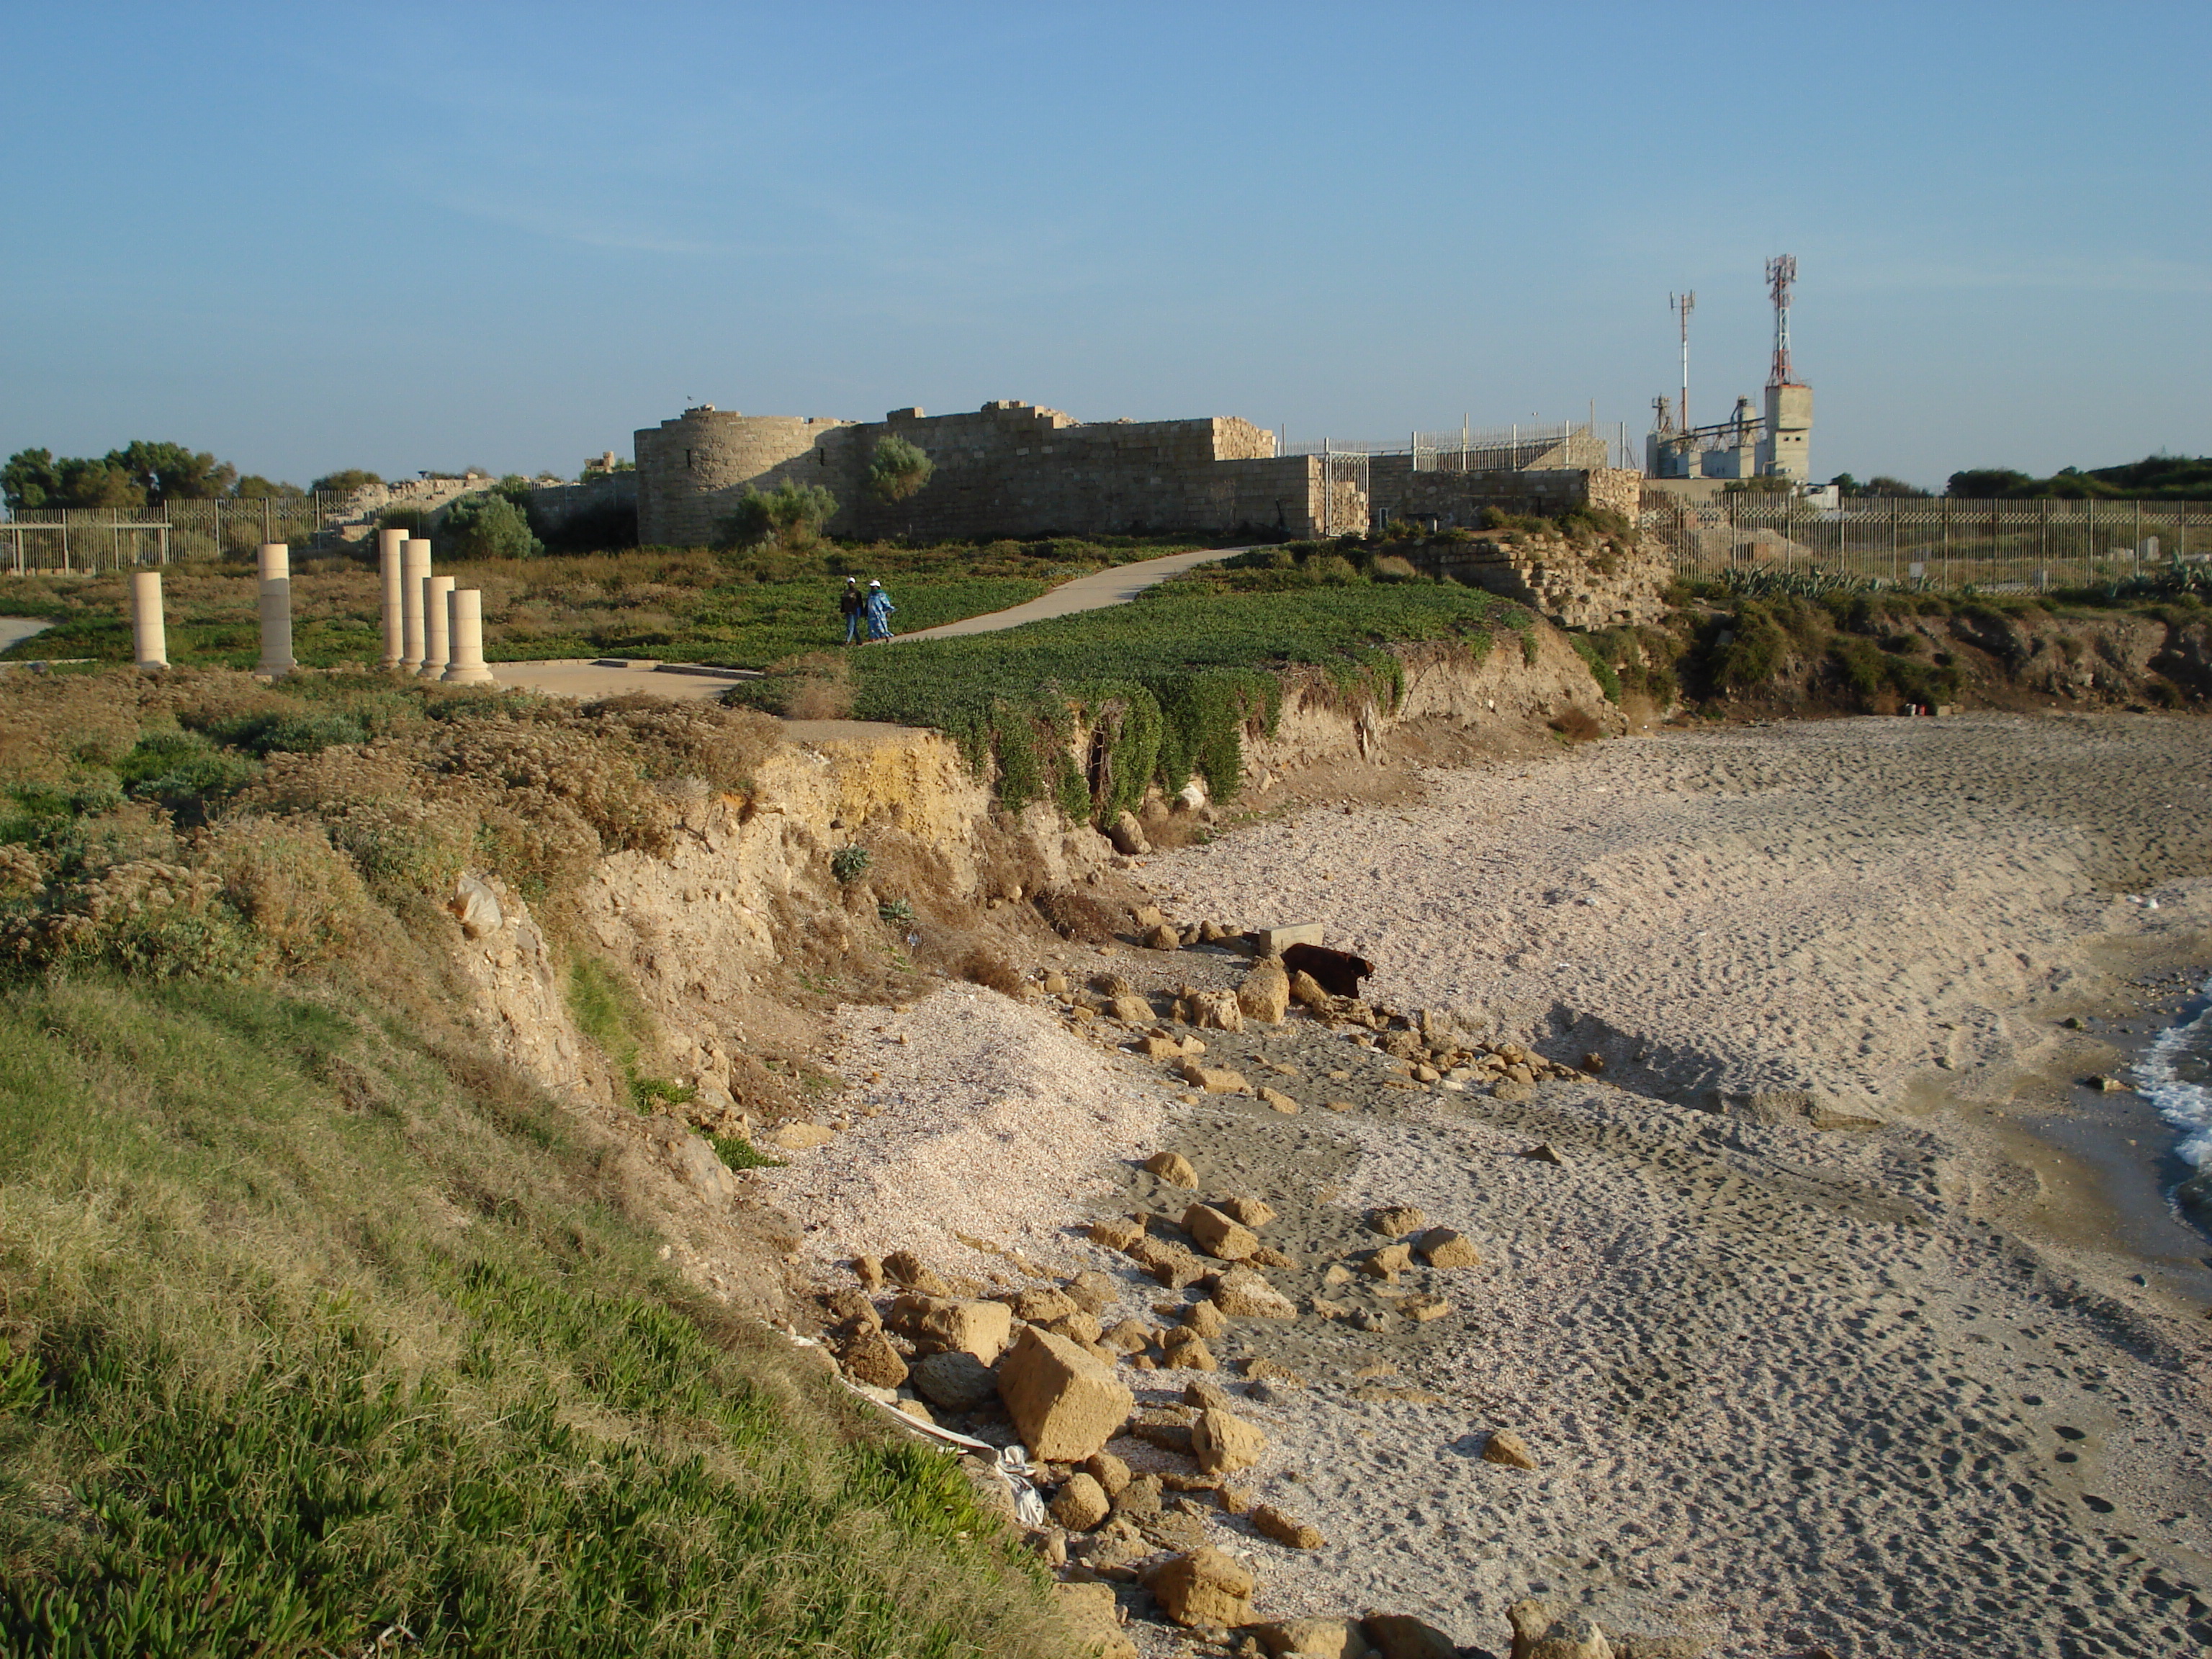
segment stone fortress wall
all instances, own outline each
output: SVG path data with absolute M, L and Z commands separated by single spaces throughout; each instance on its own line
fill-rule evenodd
M 635 434 L 639 541 L 647 545 L 699 545 L 725 539 L 726 522 L 749 489 L 771 490 L 789 481 L 828 488 L 839 505 L 826 529 L 839 537 L 932 539 L 1049 534 L 1239 533 L 1302 538 L 1366 528 L 1371 503 L 1389 516 L 1435 517 L 1446 523 L 1473 523 L 1483 505 L 1550 514 L 1595 504 L 1633 514 L 1642 475 L 1604 467 L 1414 474 L 1409 456 L 1375 456 L 1366 492 L 1339 476 L 1329 501 L 1326 462 L 1317 455 L 1278 456 L 1274 434 L 1238 417 L 1085 423 L 1054 409 L 1006 399 L 969 412 L 932 417 L 909 408 L 865 423 L 826 417 L 751 416 L 702 405 Z M 869 490 L 866 477 L 878 442 L 890 434 L 911 441 L 934 464 L 928 484 L 903 502 L 882 502 Z
M 1188 532 L 1320 535 L 1324 525 L 1365 524 L 1365 501 L 1346 500 L 1341 483 L 1332 514 L 1324 501 L 1323 464 L 1317 456 L 1276 456 L 1273 434 L 1237 417 L 1085 423 L 1059 411 L 1011 399 L 969 413 L 930 417 L 916 408 L 893 411 L 879 422 L 751 416 L 702 406 L 636 434 L 640 541 L 647 545 L 713 543 L 748 489 L 772 489 L 788 480 L 828 487 L 840 505 L 827 529 L 836 536 L 940 538 Z M 880 502 L 867 489 L 867 472 L 880 439 L 894 434 L 917 446 L 936 468 L 927 486 L 902 503 Z

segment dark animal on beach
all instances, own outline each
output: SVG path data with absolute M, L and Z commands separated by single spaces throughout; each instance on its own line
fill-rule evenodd
M 1304 971 L 1330 994 L 1343 997 L 1358 997 L 1359 981 L 1375 973 L 1374 963 L 1349 952 L 1305 944 L 1287 946 L 1281 955 L 1285 972 L 1292 975 Z

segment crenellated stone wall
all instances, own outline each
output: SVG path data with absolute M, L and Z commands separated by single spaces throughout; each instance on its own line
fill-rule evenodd
M 1484 507 L 1507 513 L 1554 517 L 1572 510 L 1594 507 L 1618 512 L 1632 520 L 1640 506 L 1643 474 L 1634 470 L 1604 467 L 1413 471 L 1410 455 L 1391 454 L 1373 456 L 1370 465 L 1370 493 L 1382 519 L 1436 520 L 1441 527 L 1477 527 Z
M 636 434 L 641 541 L 650 545 L 713 543 L 748 489 L 772 489 L 788 481 L 827 487 L 840 504 L 830 532 L 860 538 L 905 536 L 923 539 L 1048 534 L 1275 532 L 1295 537 L 1316 534 L 1323 522 L 1321 462 L 1312 456 L 1276 457 L 1273 434 L 1238 417 L 1084 424 L 1064 413 L 1020 401 L 998 401 L 973 412 L 932 417 L 915 409 L 894 411 L 879 422 L 747 416 L 704 407 Z M 901 503 L 879 501 L 868 489 L 868 471 L 879 441 L 898 435 L 927 454 L 935 469 L 927 487 Z M 1338 501 L 1334 523 L 1366 523 L 1364 500 Z

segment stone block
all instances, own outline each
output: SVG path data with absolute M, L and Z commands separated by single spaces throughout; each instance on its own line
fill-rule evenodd
M 1147 1573 L 1144 1581 L 1170 1620 L 1186 1628 L 1201 1626 L 1234 1628 L 1251 1622 L 1250 1596 L 1255 1583 L 1252 1574 L 1230 1556 L 1210 1546 L 1172 1557 Z
M 1209 1410 L 1200 1413 L 1191 1434 L 1193 1453 L 1206 1473 L 1218 1474 L 1248 1468 L 1257 1462 L 1267 1444 L 1267 1436 L 1257 1426 L 1222 1410 Z
M 1244 1627 L 1238 1634 L 1255 1639 L 1269 1659 L 1375 1659 L 1374 1651 L 1358 1621 L 1331 1619 L 1306 1619 L 1256 1624 Z
M 1316 921 L 1287 925 L 1253 931 L 1246 936 L 1254 945 L 1257 956 L 1279 957 L 1285 950 L 1294 945 L 1322 945 L 1323 939 L 1323 925 Z
M 1000 1369 L 1000 1393 L 1023 1439 L 1035 1457 L 1056 1462 L 1079 1462 L 1101 1450 L 1127 1419 L 1134 1403 L 1133 1395 L 1098 1360 L 1070 1340 L 1029 1327 L 1024 1330 Z
M 988 1366 L 1005 1350 L 1012 1333 L 1012 1312 L 1002 1303 L 957 1300 L 907 1292 L 895 1300 L 890 1322 L 892 1327 L 909 1337 L 921 1352 L 960 1352 L 970 1354 Z
M 1237 1261 L 1249 1256 L 1261 1247 L 1259 1238 L 1250 1229 L 1217 1209 L 1205 1205 L 1193 1205 L 1185 1211 L 1181 1222 L 1183 1230 L 1204 1252 L 1222 1261 Z
M 1449 1269 L 1480 1265 L 1480 1255 L 1474 1243 L 1455 1230 L 1446 1227 L 1437 1227 L 1423 1232 L 1414 1244 L 1415 1254 L 1433 1268 Z

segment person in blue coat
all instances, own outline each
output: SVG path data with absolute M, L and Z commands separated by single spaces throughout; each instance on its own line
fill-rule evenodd
M 864 606 L 870 641 L 887 641 L 892 637 L 889 617 L 896 610 L 878 580 L 871 579 Z

